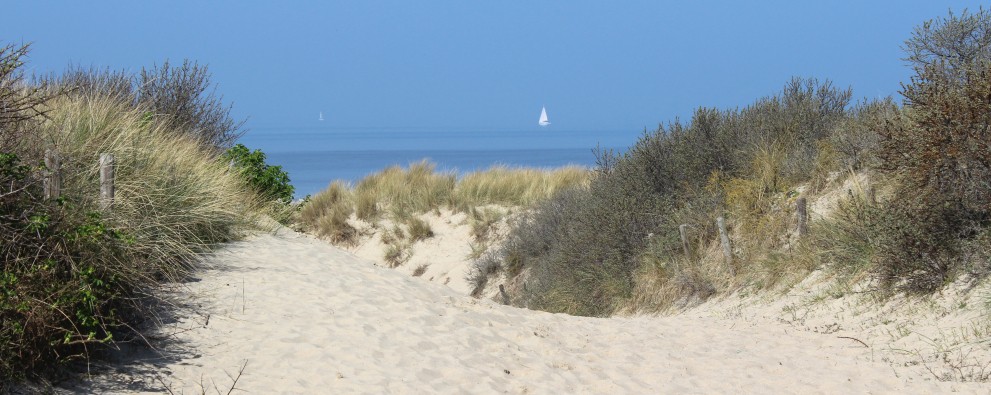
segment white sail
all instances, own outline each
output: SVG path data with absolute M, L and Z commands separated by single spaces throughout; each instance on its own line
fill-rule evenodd
M 319 119 L 317 120 L 321 121 L 324 121 L 324 118 L 322 112 L 319 113 Z
M 542 107 L 542 109 L 540 117 L 538 123 L 541 126 L 546 126 L 550 124 L 545 107 Z

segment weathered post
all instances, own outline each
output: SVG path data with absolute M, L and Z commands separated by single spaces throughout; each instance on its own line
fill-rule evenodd
M 45 152 L 44 164 L 45 162 L 46 171 L 43 183 L 44 191 L 44 198 L 47 200 L 52 200 L 57 199 L 60 195 L 61 184 L 60 163 L 60 159 L 57 153 L 50 149 Z
M 502 304 L 507 305 L 511 304 L 510 303 L 510 298 L 505 289 L 502 283 L 501 285 L 500 283 L 499 288 L 500 295 L 502 299 Z
M 114 200 L 115 188 L 114 184 L 115 170 L 115 159 L 113 154 L 104 153 L 100 155 L 100 205 L 102 209 L 107 210 L 112 207 Z
M 807 224 L 808 220 L 807 205 L 807 199 L 804 197 L 799 197 L 796 202 L 796 211 L 798 222 L 798 233 L 801 238 L 807 234 Z
M 680 224 L 679 229 L 680 237 L 685 255 L 687 258 L 691 259 L 691 252 L 688 241 L 687 233 L 687 229 L 688 225 L 686 224 Z
M 721 244 L 724 256 L 724 260 L 729 272 L 733 276 L 735 276 L 735 269 L 733 265 L 733 260 L 732 249 L 726 226 L 724 217 L 721 216 L 717 218 L 717 225 L 720 235 Z

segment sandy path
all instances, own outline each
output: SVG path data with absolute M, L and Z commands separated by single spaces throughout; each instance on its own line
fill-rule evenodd
M 203 304 L 204 316 L 190 315 L 167 331 L 190 329 L 176 334 L 177 347 L 188 350 L 177 357 L 131 362 L 127 379 L 101 383 L 101 391 L 161 393 L 164 382 L 176 393 L 226 392 L 241 366 L 245 366 L 234 393 L 801 393 L 911 393 L 972 392 L 980 387 L 935 382 L 921 374 L 909 374 L 880 362 L 870 362 L 870 352 L 852 340 L 791 330 L 777 323 L 736 325 L 729 319 L 685 316 L 594 319 L 516 309 L 462 296 L 443 286 L 390 269 L 377 267 L 323 242 L 293 234 L 259 236 L 230 246 L 207 261 L 216 268 L 203 271 L 201 281 L 189 283 L 189 289 Z

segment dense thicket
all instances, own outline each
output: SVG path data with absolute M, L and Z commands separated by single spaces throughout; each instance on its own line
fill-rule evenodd
M 743 282 L 758 285 L 774 281 L 788 271 L 804 272 L 826 264 L 847 272 L 874 274 L 884 288 L 931 292 L 965 269 L 974 274 L 985 273 L 991 253 L 987 245 L 991 198 L 991 14 L 983 10 L 931 20 L 918 28 L 904 46 L 917 75 L 903 88 L 904 108 L 887 99 L 850 104 L 851 92 L 813 79 L 793 79 L 780 93 L 738 110 L 698 109 L 688 124 L 676 121 L 645 135 L 623 155 L 601 158 L 598 176 L 587 188 L 561 194 L 518 221 L 503 248 L 479 261 L 479 276 L 503 270 L 526 281 L 514 296 L 514 303 L 540 309 L 586 315 L 606 315 L 630 298 L 640 282 L 660 283 L 681 298 L 706 297 L 720 288 Z M 814 224 L 813 236 L 798 243 L 789 234 L 794 230 L 793 198 L 814 191 L 840 172 L 876 172 L 879 186 L 892 191 L 879 197 L 868 191 L 853 192 L 831 219 Z M 677 229 L 680 224 L 689 225 L 693 245 L 703 249 L 717 242 L 714 218 L 725 215 L 735 236 L 734 267 L 704 267 L 695 256 L 685 256 Z M 786 260 L 777 251 L 790 250 Z
M 932 291 L 944 284 L 962 269 L 982 271 L 987 268 L 988 245 L 983 241 L 991 212 L 991 13 L 983 11 L 953 15 L 923 24 L 907 43 L 916 75 L 902 89 L 906 107 L 899 122 L 888 122 L 881 129 L 881 169 L 899 180 L 896 191 L 886 205 L 881 219 L 893 224 L 885 229 L 892 234 L 879 246 L 875 260 L 885 281 L 919 291 Z
M 541 205 L 517 225 L 502 251 L 486 259 L 500 261 L 512 276 L 528 268 L 532 271 L 520 302 L 532 307 L 577 314 L 600 315 L 611 311 L 614 302 L 629 296 L 645 253 L 676 255 L 681 249 L 676 226 L 689 223 L 700 237 L 713 236 L 715 218 L 731 210 L 739 218 L 738 225 L 758 229 L 762 217 L 769 209 L 767 197 L 806 180 L 821 161 L 823 145 L 848 116 L 846 109 L 852 93 L 813 79 L 792 79 L 778 95 L 765 98 L 742 110 L 698 109 L 688 124 L 676 121 L 645 135 L 621 157 L 599 161 L 615 165 L 601 170 L 588 189 L 573 190 Z M 851 148 L 859 155 L 864 148 L 859 146 Z M 849 137 L 851 146 L 859 144 Z

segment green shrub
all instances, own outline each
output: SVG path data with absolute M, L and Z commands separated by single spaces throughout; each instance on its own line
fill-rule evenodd
M 788 82 L 779 95 L 764 98 L 741 110 L 697 109 L 689 123 L 672 122 L 642 137 L 624 154 L 600 158 L 609 168 L 600 168 L 587 187 L 559 194 L 516 222 L 502 248 L 494 254 L 501 264 L 480 263 L 487 267 L 502 267 L 512 276 L 530 269 L 525 292 L 514 300 L 537 309 L 585 315 L 605 315 L 631 297 L 646 253 L 664 262 L 684 259 L 677 226 L 688 223 L 700 244 L 716 239 L 715 217 L 730 213 L 740 227 L 757 230 L 749 236 L 755 239 L 740 244 L 767 249 L 781 244 L 778 236 L 787 224 L 785 211 L 768 217 L 791 185 L 809 180 L 820 159 L 823 145 L 845 117 L 851 91 L 834 88 L 830 82 L 796 78 Z M 701 297 L 713 294 L 713 285 L 699 276 L 700 271 L 687 266 L 671 279 L 683 282 L 682 291 Z M 744 254 L 757 260 L 759 253 Z
M 969 252 L 961 247 L 989 226 L 991 219 L 991 137 L 987 133 L 991 126 L 991 14 L 983 10 L 975 14 L 966 13 L 924 23 L 906 43 L 910 61 L 915 65 L 916 74 L 902 92 L 906 99 L 906 107 L 899 119 L 887 121 L 881 129 L 880 169 L 899 181 L 894 194 L 883 210 L 886 225 L 881 231 L 885 238 L 876 257 L 877 270 L 886 284 L 902 286 L 908 290 L 931 292 L 950 280 L 963 265 Z
M 984 63 L 964 71 L 964 76 L 970 83 L 958 87 L 936 68 L 924 68 L 903 93 L 908 101 L 905 122 L 889 123 L 882 131 L 883 140 L 880 153 L 885 171 L 902 176 L 906 190 L 927 200 L 927 207 L 945 203 L 958 206 L 962 215 L 973 220 L 983 220 L 991 209 L 991 196 L 988 192 L 991 181 L 991 139 L 987 134 L 991 121 L 991 63 Z
M 261 150 L 250 151 L 244 144 L 237 144 L 225 152 L 221 158 L 226 163 L 231 163 L 253 188 L 262 195 L 286 204 L 292 201 L 294 190 L 287 173 L 279 166 L 270 165 L 265 162 L 266 156 Z

